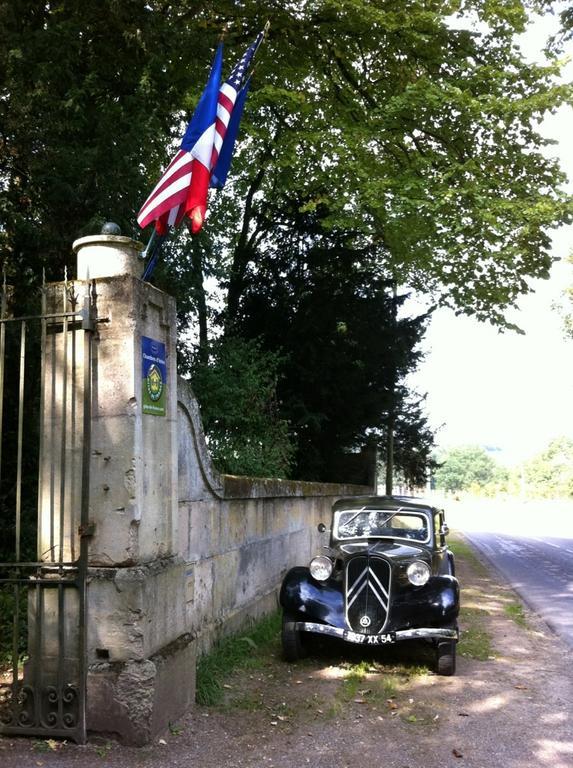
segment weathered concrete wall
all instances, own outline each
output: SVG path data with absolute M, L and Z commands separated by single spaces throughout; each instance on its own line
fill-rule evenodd
M 203 434 L 197 403 L 188 382 L 180 379 L 178 389 L 179 493 L 179 522 L 180 554 L 186 561 L 186 605 L 188 626 L 194 636 L 199 653 L 208 649 L 218 635 L 236 630 L 250 618 L 255 618 L 276 607 L 277 590 L 286 571 L 294 565 L 307 563 L 327 541 L 327 535 L 317 533 L 318 522 L 330 523 L 330 507 L 334 500 L 343 496 L 370 493 L 368 487 L 226 476 L 218 474 L 211 462 Z
M 97 314 L 106 321 L 99 324 L 93 362 L 94 374 L 92 429 L 92 464 L 90 474 L 90 515 L 97 524 L 90 548 L 90 565 L 100 566 L 132 565 L 177 553 L 176 479 L 177 475 L 176 442 L 176 321 L 174 300 L 152 286 L 128 275 L 97 280 Z M 146 415 L 142 410 L 142 337 L 157 339 L 166 345 L 167 391 L 166 412 L 164 416 Z

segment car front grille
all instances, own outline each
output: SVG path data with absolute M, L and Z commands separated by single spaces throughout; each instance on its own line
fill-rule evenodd
M 388 561 L 379 557 L 371 557 L 367 555 L 361 555 L 352 558 L 347 562 L 345 582 L 346 616 L 348 624 L 353 631 L 365 634 L 376 634 L 382 631 L 387 621 L 389 604 L 391 573 L 390 565 Z

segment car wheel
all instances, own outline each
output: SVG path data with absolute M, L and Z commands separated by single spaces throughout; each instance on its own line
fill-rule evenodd
M 451 676 L 455 674 L 456 666 L 456 641 L 452 640 L 438 642 L 436 653 L 437 671 L 438 675 Z
M 281 637 L 282 643 L 283 656 L 286 661 L 296 661 L 307 656 L 307 651 L 302 632 L 294 628 L 293 623 L 298 620 L 291 614 L 283 612 Z

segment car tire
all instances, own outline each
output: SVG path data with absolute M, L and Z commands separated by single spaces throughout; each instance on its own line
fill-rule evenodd
M 446 640 L 437 643 L 436 656 L 436 670 L 438 675 L 447 676 L 451 676 L 455 674 L 456 668 L 456 648 L 457 644 L 455 640 Z
M 296 661 L 303 658 L 307 655 L 307 651 L 302 632 L 293 628 L 292 623 L 298 620 L 293 615 L 283 611 L 281 639 L 282 643 L 283 656 L 286 661 Z

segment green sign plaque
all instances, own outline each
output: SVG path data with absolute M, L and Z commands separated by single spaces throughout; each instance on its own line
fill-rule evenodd
M 158 416 L 165 416 L 166 412 L 167 376 L 165 344 L 144 336 L 142 336 L 142 370 L 143 380 L 142 393 L 143 413 Z

